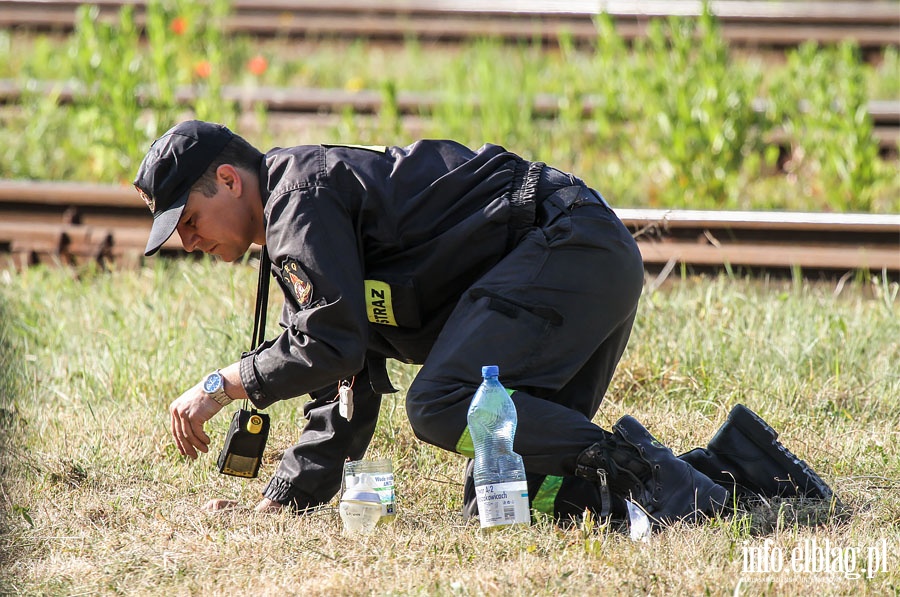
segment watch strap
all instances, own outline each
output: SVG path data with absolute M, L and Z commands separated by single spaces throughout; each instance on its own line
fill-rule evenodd
M 225 391 L 225 386 L 224 379 L 219 369 L 212 373 L 218 374 L 222 381 L 222 382 L 219 388 L 212 392 L 206 392 L 210 397 L 223 407 L 228 405 L 234 400 L 229 397 Z

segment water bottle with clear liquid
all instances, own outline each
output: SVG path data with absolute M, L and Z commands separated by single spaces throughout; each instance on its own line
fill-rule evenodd
M 472 400 L 468 413 L 468 426 L 474 448 L 474 480 L 481 527 L 487 528 L 518 523 L 530 524 L 530 513 L 526 478 L 522 458 L 512 450 L 517 423 L 517 415 L 514 403 L 505 389 L 498 380 L 499 370 L 494 364 L 482 368 L 483 381 Z

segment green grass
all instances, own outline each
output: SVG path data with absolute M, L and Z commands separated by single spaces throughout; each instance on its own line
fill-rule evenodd
M 248 481 L 217 475 L 212 454 L 192 464 L 179 457 L 168 433 L 167 404 L 212 368 L 232 361 L 247 345 L 251 328 L 255 270 L 211 261 L 158 261 L 143 269 L 111 272 L 36 267 L 20 273 L 0 272 L 0 412 L 3 515 L 0 531 L 0 592 L 7 594 L 379 594 L 445 595 L 510 594 L 807 594 L 811 583 L 817 594 L 897 594 L 900 590 L 900 342 L 900 286 L 861 276 L 839 290 L 828 284 L 721 277 L 703 280 L 686 278 L 645 293 L 632 339 L 596 421 L 606 428 L 623 414 L 634 414 L 677 453 L 705 443 L 736 401 L 747 404 L 774 425 L 787 446 L 811 463 L 836 490 L 853 516 L 810 528 L 787 502 L 696 526 L 674 527 L 641 544 L 596 523 L 562 529 L 548 523 L 486 536 L 460 518 L 463 458 L 416 441 L 406 421 L 402 392 L 386 398 L 369 455 L 393 460 L 398 484 L 398 520 L 357 541 L 342 536 L 334 507 L 306 517 L 258 515 L 244 509 L 214 516 L 197 510 L 210 497 L 225 497 L 253 505 L 284 448 L 295 440 L 302 425 L 302 397 L 272 406 L 272 430 L 260 479 Z M 744 549 L 762 546 L 769 537 L 784 554 L 812 539 L 863 553 L 884 538 L 890 558 L 884 570 L 870 579 L 799 572 L 755 573 L 742 570 Z M 216 452 L 224 438 L 228 416 L 220 415 L 208 425 Z M 401 390 L 408 387 L 416 367 L 395 365 L 391 377 Z M 273 290 L 270 321 L 276 321 L 281 300 Z
M 654 21 L 646 38 L 628 46 L 606 18 L 597 18 L 598 38 L 595 48 L 578 48 L 565 36 L 556 48 L 482 40 L 452 50 L 410 41 L 398 48 L 361 42 L 289 45 L 284 39 L 264 43 L 244 35 L 225 38 L 217 24 L 228 10 L 228 1 L 149 3 L 148 43 L 141 43 L 130 10 L 123 10 L 117 23 L 98 23 L 90 9 L 83 8 L 76 32 L 70 38 L 27 38 L 0 31 L 0 74 L 24 83 L 52 80 L 78 83 L 89 91 L 74 105 L 60 105 L 56 93 L 27 92 L 16 110 L 0 111 L 0 170 L 5 177 L 129 183 L 148 144 L 176 121 L 191 116 L 226 123 L 262 148 L 303 143 L 334 142 L 405 145 L 420 137 L 453 138 L 473 147 L 489 141 L 576 173 L 594 185 L 618 206 L 900 213 L 900 171 L 895 160 L 881 160 L 866 106 L 870 98 L 896 99 L 900 81 L 896 48 L 886 48 L 878 65 L 865 64 L 856 45 L 819 46 L 808 44 L 789 52 L 779 65 L 734 53 L 725 43 L 714 18 Z M 345 112 L 336 123 L 300 128 L 284 124 L 260 107 L 243 107 L 220 98 L 224 84 L 248 88 L 291 85 L 379 91 L 384 99 L 382 112 L 374 117 Z M 395 108 L 398 93 L 431 91 L 443 98 L 424 120 L 399 119 Z M 536 100 L 547 93 L 558 97 L 559 115 L 551 120 L 534 118 Z M 767 140 L 780 131 L 788 135 L 790 151 L 783 173 L 776 166 L 780 156 Z M 267 58 L 269 67 L 259 75 L 248 72 L 248 60 L 257 54 Z M 197 93 L 196 101 L 178 102 L 175 91 L 187 85 Z M 753 107 L 755 98 L 770 98 L 770 108 L 762 114 Z M 578 108 L 589 98 L 598 108 L 585 117 Z M 139 90 L 153 99 L 146 106 L 135 99 Z M 172 31 L 177 18 L 188 24 L 182 33 Z

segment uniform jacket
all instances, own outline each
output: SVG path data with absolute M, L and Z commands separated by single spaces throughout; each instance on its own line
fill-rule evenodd
M 533 199 L 544 164 L 529 162 L 493 144 L 473 151 L 455 142 L 426 140 L 407 147 L 302 146 L 271 150 L 263 159 L 260 179 L 261 193 L 265 203 L 266 241 L 273 272 L 285 295 L 280 335 L 241 357 L 241 379 L 253 403 L 261 409 L 277 401 L 331 387 L 368 369 L 375 394 L 391 389 L 384 375 L 384 358 L 395 358 L 411 364 L 423 362 L 459 296 L 513 247 L 526 227 L 533 222 Z
M 362 458 L 375 431 L 382 394 L 394 391 L 385 371 L 385 358 L 423 364 L 462 294 L 510 252 L 536 223 L 536 203 L 557 191 L 583 183 L 570 175 L 524 159 L 493 144 L 474 151 L 452 141 L 423 140 L 407 147 L 302 146 L 272 150 L 264 156 L 260 169 L 260 190 L 264 203 L 266 243 L 273 273 L 286 296 L 281 319 L 282 333 L 241 357 L 241 380 L 255 406 L 263 408 L 275 402 L 308 393 L 312 399 L 303 405 L 307 422 L 298 442 L 287 449 L 263 494 L 270 499 L 302 510 L 329 501 L 340 488 L 343 462 Z M 353 383 L 354 413 L 350 421 L 340 415 L 337 400 L 340 382 Z M 453 351 L 455 347 L 439 344 L 441 350 Z

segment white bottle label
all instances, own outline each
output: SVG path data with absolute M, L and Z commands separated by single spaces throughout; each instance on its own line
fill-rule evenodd
M 394 476 L 392 471 L 383 473 L 360 473 L 350 474 L 345 476 L 345 487 L 351 487 L 359 483 L 364 483 L 370 486 L 379 495 L 382 505 L 382 516 L 395 516 L 395 509 Z
M 530 524 L 530 514 L 527 485 L 525 481 L 512 482 L 482 485 L 476 487 L 476 496 L 478 505 L 481 528 L 518 523 Z

